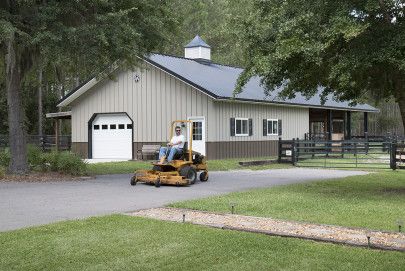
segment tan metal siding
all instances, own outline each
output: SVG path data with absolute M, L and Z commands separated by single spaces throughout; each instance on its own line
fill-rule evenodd
M 252 141 L 273 140 L 277 140 L 279 136 L 263 136 L 263 119 L 282 119 L 282 123 L 283 139 L 290 139 L 298 137 L 303 138 L 305 133 L 309 130 L 309 108 L 289 107 L 272 105 L 221 101 L 219 102 L 214 102 L 214 108 L 217 117 L 211 117 L 208 126 L 208 131 L 212 132 L 214 130 L 210 137 L 210 142 L 231 141 Z M 253 136 L 230 136 L 230 119 L 238 117 L 247 118 L 252 118 L 253 122 Z
M 185 119 L 190 116 L 205 116 L 206 120 L 206 129 L 210 119 L 216 116 L 213 107 L 213 100 L 194 88 L 178 80 L 172 76 L 152 66 L 147 65 L 146 69 L 122 72 L 118 72 L 114 80 L 104 80 L 95 86 L 72 104 L 72 142 L 88 142 L 88 121 L 94 113 L 126 112 L 134 121 L 134 142 L 166 142 L 169 136 L 168 128 L 169 122 L 175 119 Z M 207 138 L 208 142 L 215 133 L 206 130 Z M 140 77 L 140 81 L 136 83 L 133 79 L 137 73 Z

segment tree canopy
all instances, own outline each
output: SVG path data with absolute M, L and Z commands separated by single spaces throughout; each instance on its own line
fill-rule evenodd
M 372 96 L 378 100 L 394 97 L 400 106 L 403 121 L 405 124 L 405 36 L 404 5 L 402 1 L 390 0 L 346 0 L 332 1 L 316 0 L 312 1 L 298 0 L 254 0 L 250 15 L 242 19 L 241 38 L 246 45 L 245 55 L 247 62 L 247 68 L 240 78 L 236 93 L 240 92 L 251 76 L 258 75 L 263 78 L 262 83 L 270 91 L 276 87 L 284 85 L 283 97 L 293 97 L 297 91 L 308 97 L 315 95 L 319 86 L 324 87 L 322 97 L 325 98 L 331 94 L 338 100 L 353 100 L 357 102 L 364 100 L 367 96 Z
M 61 81 L 67 78 L 79 79 L 102 72 L 113 63 L 119 61 L 122 67 L 132 67 L 137 63 L 138 57 L 161 47 L 167 39 L 168 35 L 174 24 L 165 1 L 157 0 L 119 0 L 115 1 L 95 0 L 86 1 L 66 0 L 7 0 L 0 2 L 0 54 L 4 62 L 5 89 L 7 93 L 8 115 L 8 122 L 11 156 L 10 171 L 14 173 L 23 173 L 27 171 L 24 115 L 22 100 L 22 86 L 25 81 L 35 77 L 29 77 L 30 73 L 36 74 L 39 69 L 44 69 L 49 71 L 48 75 Z

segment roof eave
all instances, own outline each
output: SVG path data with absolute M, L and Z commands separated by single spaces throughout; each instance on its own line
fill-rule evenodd
M 219 101 L 224 101 L 229 102 L 234 101 L 244 103 L 249 103 L 268 104 L 266 105 L 271 104 L 281 106 L 297 107 L 306 108 L 330 109 L 346 111 L 361 112 L 377 113 L 381 110 L 375 109 L 377 108 L 371 109 L 363 109 L 347 107 L 335 107 L 331 106 L 313 105 L 309 105 L 294 103 L 280 102 L 274 101 L 256 100 L 240 98 L 239 98 L 218 97 L 214 100 Z
M 91 79 L 90 79 L 79 88 L 70 92 L 70 93 L 65 96 L 58 102 L 57 107 L 62 107 L 67 106 L 79 97 L 90 89 L 100 81 L 96 79 L 96 77 L 95 77 Z

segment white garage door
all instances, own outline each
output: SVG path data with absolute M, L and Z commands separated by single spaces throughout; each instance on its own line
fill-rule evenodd
M 126 114 L 99 114 L 94 120 L 92 126 L 92 159 L 109 158 L 132 159 L 132 130 L 133 132 L 132 122 Z

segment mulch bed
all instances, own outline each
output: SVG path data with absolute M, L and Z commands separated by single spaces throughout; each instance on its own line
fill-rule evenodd
M 341 244 L 379 249 L 388 250 L 405 251 L 405 233 L 372 230 L 361 228 L 355 228 L 302 222 L 262 217 L 258 217 L 230 214 L 223 214 L 185 209 L 169 208 L 152 208 L 130 213 L 129 215 L 176 222 L 184 222 L 218 228 L 232 230 L 251 232 L 277 236 L 290 237 Z
M 256 161 L 243 161 L 239 162 L 239 165 L 244 166 L 257 166 L 273 164 L 278 163 L 278 161 L 276 160 L 260 160 Z
M 0 176 L 0 182 L 53 182 L 74 181 L 83 181 L 95 178 L 91 176 L 75 176 L 63 174 L 55 172 L 31 172 L 31 173 L 24 175 L 8 175 L 8 174 L 1 178 Z

